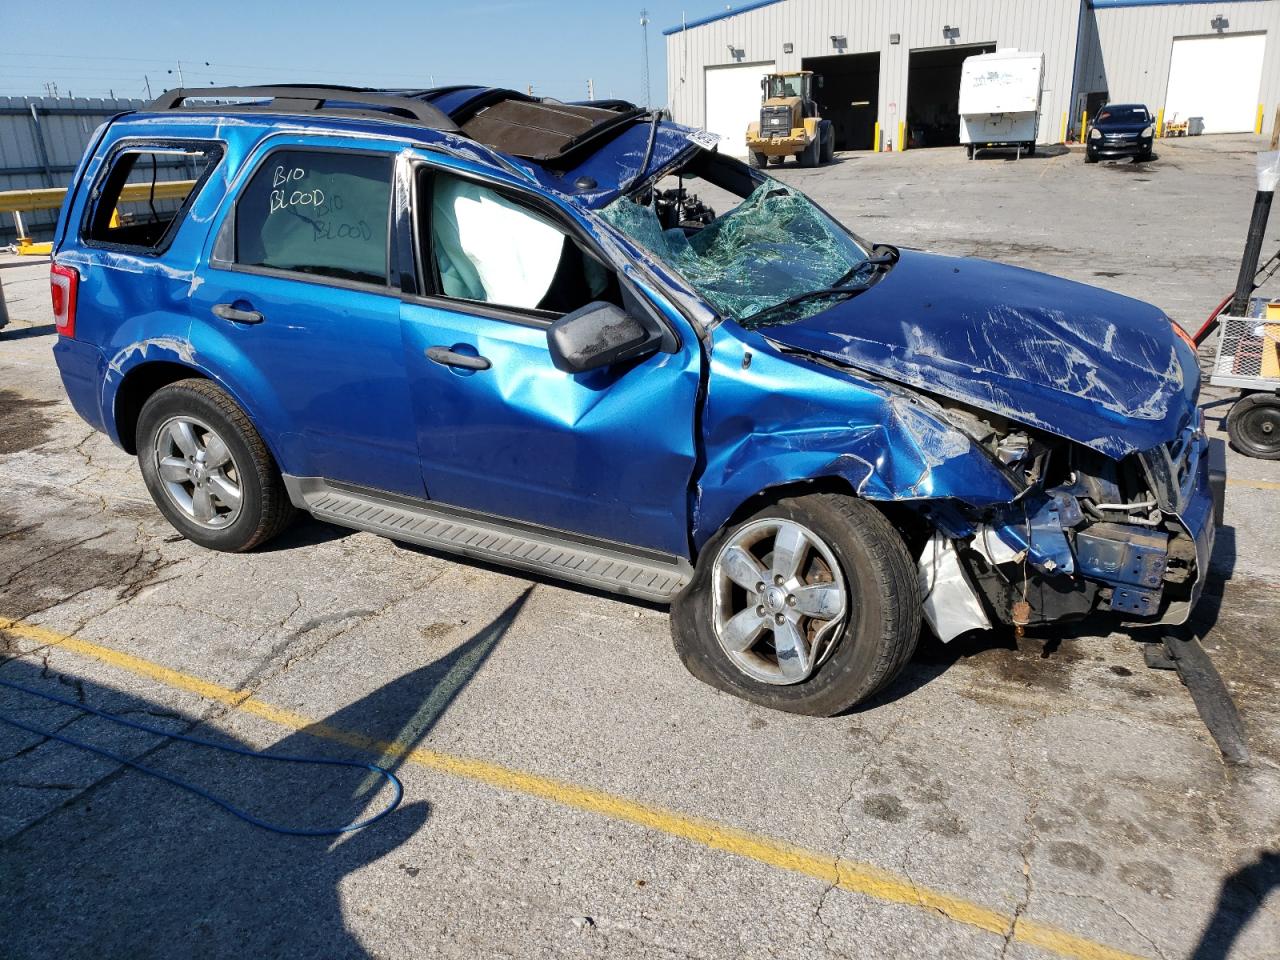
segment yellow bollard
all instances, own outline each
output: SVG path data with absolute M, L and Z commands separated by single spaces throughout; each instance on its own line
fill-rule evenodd
M 1088 115 L 1087 110 L 1083 112 L 1082 111 L 1080 137 L 1079 142 L 1084 145 L 1087 140 L 1087 130 L 1088 126 L 1087 121 Z
M 1164 107 L 1161 107 L 1158 112 L 1155 134 L 1156 138 L 1163 138 L 1163 129 Z
M 897 150 L 900 152 L 906 150 L 905 133 L 905 120 L 900 120 L 898 126 L 898 139 Z
M 1255 128 L 1255 134 L 1261 134 L 1262 132 L 1264 119 L 1264 105 L 1259 102 L 1257 113 Z
M 1062 117 L 1060 142 L 1064 144 L 1067 142 L 1068 113 L 1064 110 Z
M 881 130 L 879 122 L 875 121 L 874 128 L 873 151 L 879 153 L 881 149 Z

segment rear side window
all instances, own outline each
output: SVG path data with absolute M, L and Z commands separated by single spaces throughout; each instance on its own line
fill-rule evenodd
M 92 197 L 81 236 L 87 243 L 148 252 L 162 251 L 172 239 L 192 200 L 222 154 L 218 144 L 128 147 L 116 152 Z
M 389 218 L 393 157 L 353 153 L 293 150 L 273 152 L 255 173 L 238 200 L 235 215 L 235 260 L 240 265 L 270 268 L 382 285 L 386 283 Z

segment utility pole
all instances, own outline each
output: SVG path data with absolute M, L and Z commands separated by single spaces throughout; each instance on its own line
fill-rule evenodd
M 185 87 L 183 69 L 182 64 L 180 60 L 175 60 L 176 70 L 169 70 L 166 72 L 172 75 L 176 74 L 179 88 Z M 212 65 L 207 61 L 203 61 L 203 67 L 209 67 Z
M 590 78 L 587 79 L 587 97 L 588 101 L 594 101 L 594 95 L 593 80 Z
M 642 41 L 643 47 L 641 84 L 644 104 L 647 109 L 650 105 L 649 53 L 647 38 L 647 28 L 649 21 L 647 9 L 640 10 L 640 25 L 642 29 Z

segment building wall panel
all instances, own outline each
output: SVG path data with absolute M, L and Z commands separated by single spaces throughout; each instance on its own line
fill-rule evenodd
M 95 130 L 111 115 L 140 108 L 144 101 L 131 99 L 0 97 L 0 191 L 20 189 L 67 186 Z M 48 238 L 59 214 L 57 209 L 23 213 L 24 224 L 34 238 Z M 16 235 L 11 214 L 0 214 L 0 242 L 7 242 Z
M 1259 102 L 1263 107 L 1266 131 L 1270 131 L 1275 110 L 1280 101 L 1280 4 L 1272 0 L 1231 0 L 1218 3 L 1192 3 L 1087 9 L 1081 33 L 1081 66 L 1077 87 L 1081 94 L 1106 91 L 1111 101 L 1145 103 L 1156 113 L 1163 107 L 1167 90 L 1173 42 L 1176 37 L 1210 36 L 1217 32 L 1211 22 L 1220 15 L 1229 22 L 1223 33 L 1231 34 L 1265 32 L 1267 37 Z
M 780 70 L 800 69 L 803 58 L 841 53 L 881 53 L 881 80 L 877 114 L 886 138 L 897 139 L 897 122 L 905 118 L 909 55 L 912 49 L 947 46 L 943 26 L 959 27 L 958 45 L 992 42 L 998 46 L 1045 52 L 1046 65 L 1040 134 L 1041 143 L 1059 139 L 1062 115 L 1070 106 L 1081 12 L 1081 0 L 786 0 L 666 36 L 669 104 L 677 121 L 700 127 L 705 122 L 703 72 L 707 65 L 775 59 Z M 833 34 L 846 37 L 844 50 L 837 50 L 831 42 Z M 782 52 L 785 41 L 795 45 L 792 54 Z M 899 44 L 889 43 L 890 34 L 900 34 Z

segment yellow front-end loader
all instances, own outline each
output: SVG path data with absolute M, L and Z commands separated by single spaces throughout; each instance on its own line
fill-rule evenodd
M 821 84 L 821 78 L 809 70 L 769 74 L 762 78 L 763 101 L 759 121 L 748 124 L 746 139 L 750 165 L 761 168 L 770 163 L 779 164 L 788 156 L 794 156 L 801 166 L 811 167 L 830 162 L 834 155 L 834 128 L 830 122 L 820 117 L 817 103 L 813 98 L 813 86 Z

